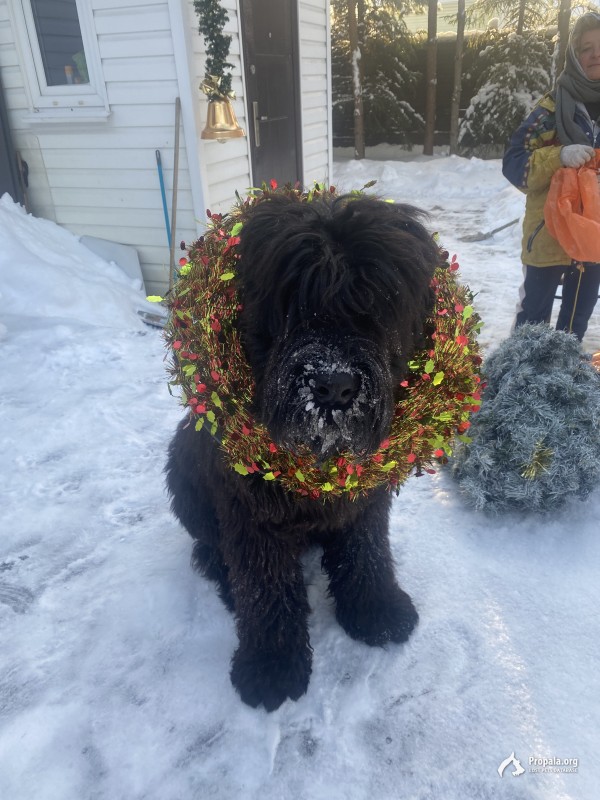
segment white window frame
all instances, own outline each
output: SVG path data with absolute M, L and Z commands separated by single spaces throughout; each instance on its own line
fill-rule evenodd
M 16 33 L 29 88 L 31 109 L 34 113 L 30 120 L 36 115 L 45 120 L 86 119 L 93 117 L 105 118 L 110 114 L 98 43 L 90 0 L 76 0 L 76 4 L 89 78 L 89 84 L 69 84 L 52 86 L 47 83 L 39 42 L 30 0 L 11 0 Z

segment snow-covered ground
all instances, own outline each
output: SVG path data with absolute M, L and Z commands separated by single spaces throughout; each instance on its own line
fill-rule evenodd
M 348 638 L 336 623 L 316 553 L 306 557 L 315 666 L 307 695 L 271 714 L 244 706 L 228 682 L 229 660 L 235 646 L 234 624 L 210 584 L 189 568 L 191 541 L 169 512 L 162 476 L 166 445 L 182 410 L 167 391 L 161 333 L 139 322 L 137 288 L 116 268 L 89 254 L 75 238 L 48 222 L 28 217 L 6 197 L 0 203 L 0 509 L 0 799 L 5 800 L 371 800 L 596 800 L 600 783 L 600 580 L 600 491 L 549 518 L 522 514 L 490 519 L 466 507 L 448 470 L 408 481 L 395 504 L 391 529 L 401 585 L 411 594 L 420 613 L 420 623 L 407 645 L 375 650 Z M 339 157 L 335 166 L 337 186 L 356 189 L 376 177 L 378 194 L 426 207 L 446 247 L 460 259 L 463 279 L 477 292 L 477 307 L 486 324 L 481 339 L 487 351 L 509 334 L 520 280 L 518 223 L 481 242 L 461 241 L 464 236 L 487 232 L 521 216 L 524 198 L 501 178 L 499 161 L 412 156 L 381 148 L 362 163 Z M 544 772 L 529 759 L 578 759 L 577 772 Z M 600 313 L 596 313 L 585 344 L 588 350 L 600 349 Z M 498 767 L 514 752 L 525 773 L 510 764 L 500 778 Z

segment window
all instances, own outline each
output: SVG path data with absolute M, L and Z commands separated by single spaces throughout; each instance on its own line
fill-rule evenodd
M 31 0 L 31 7 L 47 86 L 82 84 L 89 84 L 89 79 L 79 19 L 77 11 L 76 0 Z
M 13 0 L 13 9 L 31 96 L 33 110 L 45 119 L 63 119 L 67 116 L 85 118 L 94 115 L 107 116 L 108 108 L 97 39 L 93 26 L 93 17 L 89 1 L 83 0 Z

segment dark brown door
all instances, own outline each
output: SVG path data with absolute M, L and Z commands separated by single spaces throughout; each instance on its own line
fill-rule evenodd
M 274 178 L 280 185 L 302 181 L 299 97 L 299 74 L 297 52 L 297 0 L 241 0 L 241 10 L 246 81 L 248 125 L 251 147 L 253 183 L 256 187 Z

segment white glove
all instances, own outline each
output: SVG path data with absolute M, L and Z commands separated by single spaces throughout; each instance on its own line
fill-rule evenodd
M 587 145 L 577 144 L 562 146 L 560 153 L 560 160 L 563 167 L 578 168 L 582 166 L 594 156 L 595 152 L 593 147 Z

